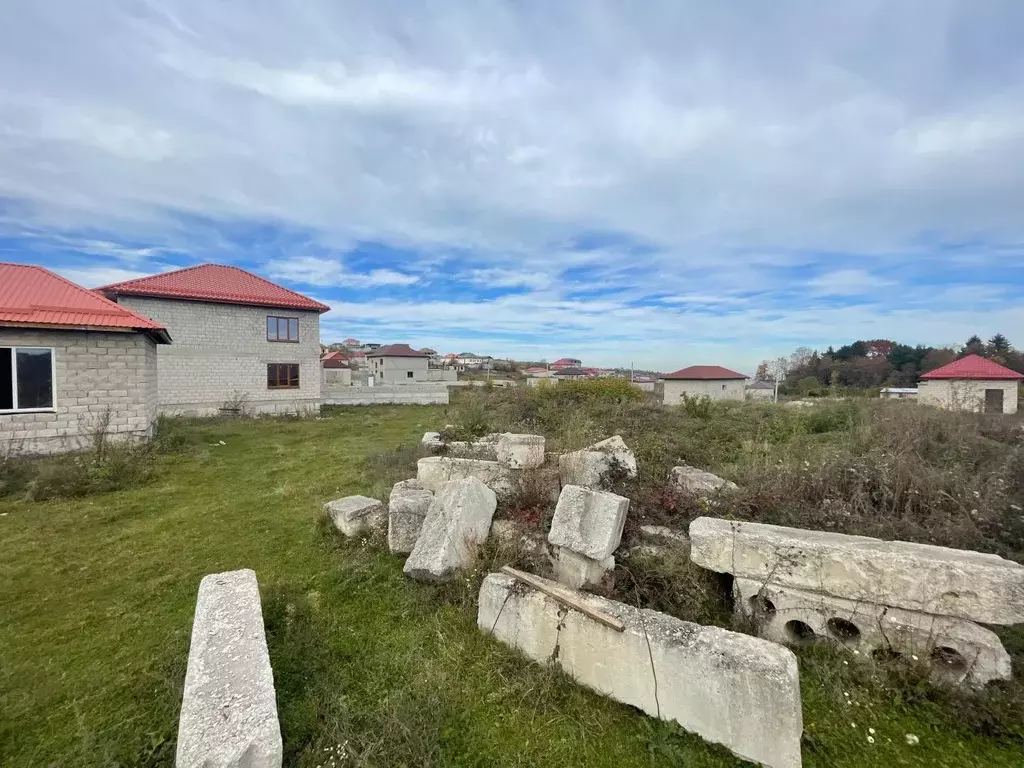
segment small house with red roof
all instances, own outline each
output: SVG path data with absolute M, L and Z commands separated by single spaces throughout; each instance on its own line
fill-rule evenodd
M 157 416 L 157 350 L 172 342 L 165 325 L 134 312 L 41 267 L 0 262 L 0 447 L 10 452 L 27 455 L 53 454 L 90 447 L 100 427 L 113 439 L 147 439 L 153 435 Z
M 429 374 L 429 354 L 413 349 L 407 344 L 388 344 L 380 347 L 366 355 L 369 366 L 369 372 L 374 378 L 374 384 L 406 384 L 427 381 Z
M 1015 414 L 1018 409 L 1018 389 L 1024 375 L 978 355 L 969 355 L 922 375 L 918 390 L 918 402 L 949 409 L 991 413 Z
M 207 264 L 108 285 L 97 290 L 112 301 L 167 328 L 175 343 L 160 348 L 157 356 L 159 408 L 164 413 L 206 416 L 227 411 L 253 413 L 297 413 L 318 411 L 321 404 L 320 315 L 330 307 L 235 266 Z
M 664 384 L 663 403 L 668 404 L 677 404 L 683 401 L 683 397 L 696 398 L 704 397 L 714 400 L 745 400 L 746 375 L 717 365 L 696 365 L 684 368 L 661 377 Z
M 556 371 L 565 368 L 582 368 L 582 361 L 578 359 L 565 357 L 557 360 L 550 364 L 550 368 Z

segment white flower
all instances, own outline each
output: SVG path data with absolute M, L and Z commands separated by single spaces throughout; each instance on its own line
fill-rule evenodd
M 875 740 L 874 739 L 872 736 L 868 736 L 867 739 L 868 742 L 872 744 L 873 744 Z
M 906 744 L 913 746 L 919 744 L 920 740 L 918 736 L 914 734 L 909 734 L 909 733 L 905 735 Z
M 918 661 L 918 656 L 912 654 L 912 658 L 914 661 Z
M 851 726 L 852 728 L 856 728 L 856 723 L 852 722 L 851 721 Z
M 868 732 L 873 735 L 875 733 L 875 729 L 869 727 Z

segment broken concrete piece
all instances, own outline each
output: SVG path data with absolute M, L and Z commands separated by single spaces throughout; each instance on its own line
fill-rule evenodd
M 381 530 L 384 526 L 385 517 L 383 505 L 378 500 L 362 496 L 349 496 L 325 504 L 325 509 L 336 528 L 346 536 L 356 536 L 376 530 Z
M 395 484 L 390 494 L 388 508 L 388 545 L 391 552 L 401 554 L 407 554 L 411 552 L 419 536 L 422 525 L 434 496 L 434 492 L 417 480 L 406 480 Z
M 429 457 L 421 459 L 417 462 L 417 479 L 429 488 L 436 489 L 442 484 L 451 480 L 475 477 L 496 492 L 506 493 L 511 487 L 511 481 L 505 469 L 496 461 L 444 456 L 446 457 Z
M 864 654 L 895 653 L 923 664 L 930 664 L 939 679 L 981 687 L 993 679 L 1011 679 L 1011 659 L 996 634 L 967 620 L 893 608 L 738 578 L 733 585 L 736 610 L 740 615 L 754 619 L 760 636 L 778 643 L 801 645 L 820 639 L 827 639 Z
M 629 506 L 627 498 L 610 493 L 573 485 L 565 485 L 562 490 L 554 514 L 548 538 L 550 544 L 570 549 L 593 560 L 603 560 L 611 555 L 619 546 Z
M 589 558 L 564 547 L 554 547 L 552 561 L 555 578 L 559 583 L 574 589 L 600 585 L 607 574 L 615 569 L 615 558 L 611 556 L 600 561 Z
M 639 528 L 641 538 L 659 543 L 663 545 L 667 544 L 674 549 L 683 549 L 688 557 L 690 550 L 690 540 L 686 534 L 672 529 L 665 526 L 658 526 L 646 525 Z
M 444 444 L 442 440 L 440 432 L 425 432 L 421 441 L 421 446 L 430 450 L 438 450 Z
M 617 632 L 506 575 L 490 574 L 484 581 L 479 596 L 478 627 L 538 662 L 557 664 L 580 683 L 614 699 L 678 724 L 707 740 L 724 745 L 741 757 L 775 768 L 799 768 L 802 721 L 797 659 L 789 649 L 760 639 L 714 627 L 705 627 L 581 592 L 573 593 L 579 601 L 626 624 L 625 632 Z
M 281 768 L 283 757 L 283 747 L 277 712 L 273 677 L 265 637 L 257 579 L 254 571 L 246 569 L 204 576 L 200 583 L 193 626 L 179 722 L 175 765 L 179 768 Z
M 689 531 L 692 544 L 691 559 L 699 566 L 764 583 L 793 587 L 858 601 L 865 601 L 925 613 L 955 617 L 989 624 L 1014 624 L 1024 622 L 1024 566 L 990 554 L 911 543 L 702 517 L 692 521 Z
M 473 564 L 478 546 L 486 540 L 496 506 L 496 494 L 475 476 L 446 482 L 439 487 L 430 506 L 419 536 L 403 569 L 408 576 L 421 581 L 442 581 L 450 577 L 455 571 Z
M 706 471 L 685 465 L 672 468 L 671 476 L 672 482 L 679 490 L 699 496 L 727 491 L 737 490 L 738 486 L 732 482 Z
M 637 477 L 637 463 L 634 455 L 620 436 L 616 435 L 579 451 L 566 454 L 559 457 L 559 471 L 562 485 L 576 485 L 597 489 L 604 487 L 610 477 L 619 472 L 625 477 Z
M 505 433 L 500 436 L 497 442 L 496 453 L 498 462 L 507 468 L 517 470 L 538 468 L 544 464 L 545 456 L 545 437 L 538 435 Z

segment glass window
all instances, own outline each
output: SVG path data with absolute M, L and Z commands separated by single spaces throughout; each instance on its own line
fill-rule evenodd
M 299 322 L 297 318 L 292 318 L 272 316 L 268 316 L 267 321 L 267 341 L 290 342 L 299 342 Z
M 47 348 L 19 347 L 21 348 L 0 348 L 0 410 L 27 410 L 52 408 L 54 404 L 52 351 Z
M 299 364 L 272 364 L 267 364 L 267 386 L 271 389 L 294 388 L 299 388 L 300 384 L 299 375 Z

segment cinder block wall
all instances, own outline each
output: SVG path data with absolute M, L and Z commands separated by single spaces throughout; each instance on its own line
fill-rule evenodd
M 375 376 L 376 382 L 382 384 L 408 384 L 425 381 L 428 377 L 428 359 L 411 357 L 370 357 L 370 373 Z M 414 374 L 409 377 L 409 373 Z
M 122 296 L 118 303 L 164 325 L 172 337 L 172 344 L 158 347 L 158 379 L 159 409 L 161 413 L 206 416 L 218 414 L 225 405 L 242 401 L 247 413 L 299 413 L 319 410 L 321 402 L 321 385 L 319 313 L 315 312 L 203 302 Z M 296 389 L 269 389 L 267 385 L 267 363 L 297 363 L 300 367 L 300 387 Z M 266 337 L 267 316 L 299 318 L 299 342 L 269 342 Z
M 679 404 L 682 400 L 682 395 L 685 394 L 689 397 L 707 397 L 713 400 L 745 400 L 745 381 L 741 379 L 731 380 L 669 380 L 664 380 L 664 404 Z
M 1018 411 L 1018 386 L 1016 381 L 994 380 L 983 381 L 979 380 L 932 380 L 919 382 L 918 402 L 948 409 L 981 412 L 985 411 L 985 389 L 998 389 L 1003 391 L 1003 413 L 1014 414 Z
M 0 414 L 0 450 L 25 455 L 50 454 L 86 448 L 91 445 L 92 435 L 109 410 L 108 434 L 118 439 L 147 439 L 153 435 L 157 412 L 157 345 L 145 335 L 137 333 L 58 331 L 0 328 L 0 346 L 53 347 L 55 371 L 55 398 L 52 412 Z

